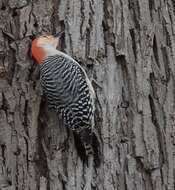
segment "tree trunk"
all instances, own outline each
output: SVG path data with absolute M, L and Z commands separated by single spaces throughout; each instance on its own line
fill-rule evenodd
M 0 189 L 17 190 L 114 190 L 175 190 L 175 63 L 175 5 L 174 0 L 63 0 L 38 0 L 34 1 L 24 0 L 0 0 Z M 31 36 L 46 33 L 53 33 L 65 30 L 65 35 L 62 39 L 60 48 L 79 62 L 86 70 L 91 79 L 97 95 L 95 117 L 95 127 L 98 132 L 101 142 L 102 153 L 100 166 L 90 168 L 82 162 L 77 153 L 71 131 L 65 129 L 60 118 L 53 112 L 49 111 L 40 91 L 38 65 L 31 59 L 30 52 Z

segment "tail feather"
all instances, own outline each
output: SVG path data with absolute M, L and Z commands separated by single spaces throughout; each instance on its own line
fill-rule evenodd
M 93 149 L 91 144 L 87 144 L 85 142 L 84 145 L 86 156 L 93 154 Z
M 75 145 L 77 150 L 77 152 L 83 162 L 87 162 L 89 156 L 92 155 L 94 156 L 94 161 L 96 166 L 98 167 L 100 164 L 100 144 L 99 139 L 95 133 L 93 132 L 91 128 L 84 128 L 84 129 L 77 131 L 73 131 L 75 141 Z
M 84 162 L 86 161 L 86 152 L 84 147 L 79 136 L 76 132 L 73 131 L 74 139 L 75 144 L 77 152 L 81 160 Z
M 98 133 L 93 132 L 92 135 L 92 146 L 93 148 L 94 160 L 96 167 L 99 167 L 101 162 L 101 155 L 102 157 L 101 152 L 100 139 L 98 135 L 96 134 Z

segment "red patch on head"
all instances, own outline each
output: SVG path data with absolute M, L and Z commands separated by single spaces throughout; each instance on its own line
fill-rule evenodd
M 37 38 L 33 40 L 32 43 L 31 52 L 32 50 L 32 55 L 36 60 L 39 64 L 41 64 L 45 56 L 45 52 L 44 52 L 43 48 L 37 46 L 38 39 Z

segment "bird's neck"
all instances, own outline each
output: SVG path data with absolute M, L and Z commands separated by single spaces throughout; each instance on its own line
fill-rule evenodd
M 72 61 L 76 61 L 68 55 L 58 50 L 54 47 L 48 44 L 43 45 L 38 47 L 36 42 L 34 41 L 32 48 L 32 54 L 33 56 L 39 64 L 42 64 L 45 59 L 49 56 L 59 55 L 64 57 Z
M 44 52 L 44 56 L 43 60 L 47 58 L 48 56 L 52 56 L 56 55 L 63 56 L 63 57 L 68 59 L 72 61 L 75 61 L 73 58 L 66 54 L 61 51 L 58 50 L 54 47 L 50 45 L 45 45 L 47 46 L 43 46 L 42 49 Z
M 45 59 L 49 56 L 52 56 L 58 54 L 58 50 L 56 50 L 53 46 L 49 45 L 44 45 L 40 47 L 37 46 L 33 46 L 33 48 L 32 52 L 34 57 L 39 64 L 42 64 Z

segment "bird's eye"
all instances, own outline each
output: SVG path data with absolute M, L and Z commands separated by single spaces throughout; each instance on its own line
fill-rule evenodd
M 47 35 L 43 35 L 43 37 L 48 39 L 49 37 Z

